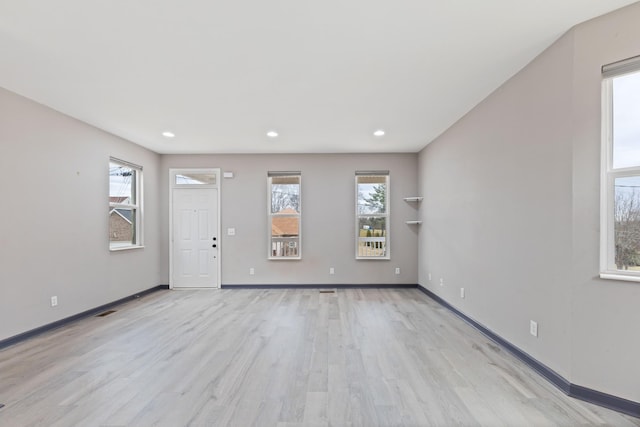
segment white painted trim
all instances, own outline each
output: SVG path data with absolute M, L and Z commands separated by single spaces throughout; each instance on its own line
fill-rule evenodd
M 146 246 L 132 245 L 128 245 L 130 246 L 126 246 L 110 248 L 110 252 L 114 252 L 130 250 L 135 249 L 144 249 L 145 247 Z
M 144 216 L 144 192 L 143 177 L 144 175 L 142 166 L 113 157 L 109 157 L 109 165 L 112 163 L 129 168 L 135 171 L 135 204 L 109 203 L 109 207 L 112 209 L 117 209 L 121 208 L 126 209 L 132 209 L 136 211 L 134 225 L 135 223 L 135 232 L 136 244 L 123 247 L 118 247 L 112 248 L 109 240 L 109 251 L 119 251 L 129 249 L 144 248 L 144 228 L 146 222 Z M 110 182 L 108 184 L 110 187 Z
M 267 221 L 267 232 L 268 260 L 279 261 L 295 261 L 302 260 L 302 240 L 303 234 L 302 229 L 303 223 L 302 216 L 302 175 L 301 171 L 272 171 L 267 173 Z M 276 257 L 272 256 L 272 237 L 271 221 L 273 216 L 271 212 L 272 208 L 271 203 L 272 202 L 271 187 L 272 177 L 282 177 L 284 176 L 297 176 L 299 179 L 299 199 L 298 204 L 299 212 L 297 215 L 291 214 L 284 215 L 282 216 L 298 217 L 299 230 L 298 231 L 298 256 L 294 257 Z
M 615 226 L 614 222 L 615 196 L 615 179 L 630 176 L 640 176 L 640 167 L 632 167 L 613 169 L 613 79 L 622 74 L 611 74 L 602 79 L 601 96 L 601 169 L 600 192 L 600 278 L 604 279 L 640 282 L 640 271 L 636 272 L 617 270 L 615 262 Z
M 609 166 L 611 163 L 611 147 L 612 101 L 611 97 L 612 87 L 612 83 L 611 79 L 606 79 L 602 81 L 601 97 L 601 169 L 600 192 L 600 271 L 605 271 L 609 269 L 608 263 L 613 246 L 613 241 L 611 236 L 613 235 L 613 224 L 610 218 L 612 211 L 610 204 L 611 197 L 609 187 Z
M 391 238 L 390 240 L 391 232 L 391 190 L 390 175 L 389 171 L 360 171 L 356 171 L 354 183 L 355 197 L 354 201 L 355 213 L 354 235 L 355 251 L 355 260 L 390 260 Z M 386 227 L 385 256 L 381 257 L 365 257 L 359 256 L 359 234 L 358 193 L 358 176 L 372 176 L 375 175 L 384 176 L 386 179 L 386 214 L 371 214 L 366 216 L 386 218 Z
M 600 273 L 600 277 L 601 279 L 612 280 L 627 281 L 636 282 L 640 282 L 640 275 L 638 275 L 631 273 L 629 275 L 625 274 L 615 273 Z
M 217 284 L 216 288 L 220 289 L 222 285 L 221 280 L 222 253 L 224 248 L 221 244 L 222 237 L 221 232 L 221 181 L 220 183 L 221 172 L 221 168 L 169 168 L 169 184 L 168 188 L 169 194 L 169 258 L 169 289 L 174 289 L 173 266 L 173 188 L 217 189 L 217 226 L 218 245 L 217 268 Z M 175 175 L 183 172 L 202 173 L 212 173 L 216 174 L 216 184 L 199 184 L 195 185 L 175 184 Z

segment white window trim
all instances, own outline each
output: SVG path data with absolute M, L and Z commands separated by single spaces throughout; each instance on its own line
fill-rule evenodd
M 613 169 L 613 79 L 627 74 L 640 72 L 640 57 L 635 57 L 601 67 L 603 72 L 601 115 L 601 180 L 600 203 L 600 279 L 640 282 L 640 271 L 617 270 L 615 263 L 614 199 L 615 195 L 615 179 L 627 176 L 640 176 L 640 166 L 624 168 Z
M 112 247 L 109 240 L 109 251 L 113 252 L 124 251 L 134 249 L 144 249 L 143 230 L 143 202 L 144 198 L 143 191 L 143 170 L 142 166 L 138 165 L 112 157 L 109 157 L 109 164 L 114 163 L 118 165 L 128 167 L 136 172 L 135 186 L 136 203 L 134 204 L 113 203 L 109 202 L 110 211 L 113 209 L 123 208 L 128 209 L 134 209 L 136 214 L 135 221 L 136 244 L 120 245 Z M 107 216 L 107 221 L 109 221 L 109 216 Z
M 181 169 L 170 168 L 170 188 L 220 188 L 219 184 L 220 176 L 220 168 L 179 168 Z M 211 184 L 192 184 L 176 183 L 177 177 L 179 175 L 187 175 L 189 174 L 211 174 L 215 175 L 215 183 Z
M 267 226 L 268 236 L 267 240 L 268 246 L 268 260 L 285 261 L 298 260 L 302 260 L 302 186 L 302 175 L 300 171 L 268 171 L 267 188 Z M 298 256 L 272 256 L 272 218 L 275 216 L 272 212 L 272 184 L 272 177 L 297 176 L 299 179 L 299 188 L 298 213 L 297 215 L 293 214 L 280 215 L 278 216 L 298 217 Z
M 391 219 L 390 176 L 389 171 L 356 171 L 354 183 L 355 187 L 355 260 L 391 260 L 390 251 L 391 247 L 390 242 L 390 231 L 391 227 L 390 220 Z M 372 176 L 374 175 L 385 176 L 386 178 L 386 214 L 366 214 L 360 215 L 358 212 L 358 176 Z M 385 224 L 386 228 L 385 233 L 385 256 L 359 256 L 359 219 L 361 216 L 386 218 Z

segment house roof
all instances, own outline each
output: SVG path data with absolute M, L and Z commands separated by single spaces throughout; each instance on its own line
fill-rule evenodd
M 0 40 L 2 48 L 0 86 L 160 153 L 304 153 L 417 152 L 523 67 L 572 26 L 637 0 L 516 0 L 452 1 L 384 0 L 252 2 L 248 12 L 246 2 L 191 0 L 184 2 L 92 2 L 72 0 L 45 1 L 3 0 L 0 4 Z M 168 144 L 161 131 L 172 130 L 178 143 Z M 266 131 L 275 129 L 281 134 L 266 145 Z M 384 128 L 388 134 L 379 138 L 372 135 L 377 128 Z
M 122 203 L 129 199 L 129 196 L 109 196 L 109 202 L 112 203 Z
M 282 216 L 274 215 L 272 218 L 272 236 L 295 236 L 299 235 L 299 216 Z M 295 210 L 290 208 L 286 208 L 278 212 L 280 214 L 298 214 Z
M 131 210 L 119 209 L 113 209 L 108 213 L 111 215 L 117 215 L 121 217 L 125 220 L 130 223 L 132 223 L 132 216 L 133 212 Z

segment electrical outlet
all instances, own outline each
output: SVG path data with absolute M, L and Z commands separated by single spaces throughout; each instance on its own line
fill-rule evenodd
M 228 228 L 227 231 L 227 235 L 230 236 L 235 236 L 236 232 L 235 228 Z
M 464 288 L 460 288 L 460 296 L 461 298 L 465 298 L 465 290 Z
M 54 307 L 58 305 L 58 300 L 57 296 L 52 296 L 50 301 L 51 305 L 51 307 Z
M 538 325 L 536 321 L 530 320 L 530 334 L 535 337 L 538 337 Z
M 252 275 L 256 274 L 255 273 L 255 270 L 252 266 L 249 270 L 249 274 Z
M 335 274 L 335 270 L 334 267 L 330 267 L 329 272 L 330 275 L 334 275 Z
M 401 268 L 397 267 L 395 269 L 395 274 L 398 275 L 400 274 L 400 269 Z
M 444 285 L 444 279 L 442 278 L 440 278 L 440 286 L 443 287 Z

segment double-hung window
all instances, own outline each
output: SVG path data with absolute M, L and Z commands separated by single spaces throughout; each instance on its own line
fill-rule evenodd
M 601 277 L 628 280 L 640 281 L 640 56 L 603 66 L 603 133 L 601 202 Z
M 111 158 L 109 164 L 109 250 L 116 250 L 142 247 L 142 167 L 126 162 Z
M 268 172 L 268 190 L 269 254 L 269 259 L 301 259 L 301 175 L 300 171 L 290 172 Z
M 355 220 L 356 238 L 356 259 L 390 259 L 389 244 L 389 171 L 357 171 L 355 177 L 356 199 L 356 216 Z

